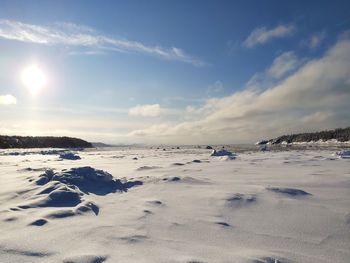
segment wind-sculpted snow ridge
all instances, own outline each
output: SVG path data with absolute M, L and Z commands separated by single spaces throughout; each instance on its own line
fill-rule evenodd
M 81 159 L 80 156 L 75 154 L 71 152 L 66 152 L 59 155 L 60 160 L 61 159 L 74 160 L 79 160 Z
M 311 194 L 300 189 L 290 188 L 271 187 L 270 187 L 268 187 L 267 190 L 277 193 L 278 193 L 293 197 L 298 197 L 311 195 Z
M 179 183 L 196 184 L 209 184 L 211 183 L 204 180 L 197 179 L 189 176 L 179 177 L 180 176 L 175 176 L 173 177 L 166 177 L 162 179 L 163 181 L 171 183 Z
M 160 168 L 162 167 L 156 166 L 142 166 L 138 168 L 135 170 L 140 171 L 151 170 Z

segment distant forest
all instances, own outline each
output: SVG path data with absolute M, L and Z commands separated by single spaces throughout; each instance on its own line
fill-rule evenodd
M 335 139 L 341 142 L 348 141 L 350 141 L 350 127 L 346 128 L 340 128 L 333 130 L 329 130 L 311 133 L 304 133 L 288 135 L 284 135 L 270 140 L 265 143 L 270 142 L 273 144 L 279 144 L 283 142 L 284 141 L 288 143 L 299 142 L 306 142 L 323 140 L 324 141 Z
M 4 149 L 13 148 L 88 148 L 92 147 L 92 144 L 88 142 L 81 139 L 68 137 L 47 137 L 15 136 L 0 136 L 0 148 Z

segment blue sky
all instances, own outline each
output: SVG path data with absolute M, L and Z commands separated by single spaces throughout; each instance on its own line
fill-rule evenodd
M 164 143 L 168 144 L 227 143 L 252 142 L 256 140 L 285 133 L 332 128 L 350 125 L 349 106 L 346 101 L 349 97 L 349 54 L 350 4 L 345 1 L 110 1 L 0 1 L 0 130 L 1 134 L 66 135 L 81 137 L 89 140 L 116 143 Z M 38 94 L 32 95 L 21 79 L 22 71 L 34 64 L 46 75 L 47 82 Z

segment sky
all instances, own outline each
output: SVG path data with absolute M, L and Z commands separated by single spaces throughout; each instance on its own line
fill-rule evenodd
M 46 135 L 79 137 L 91 141 L 119 144 L 143 143 L 148 144 L 224 144 L 249 143 L 291 133 L 306 132 L 350 126 L 350 1 L 344 1 L 170 1 L 91 1 L 32 1 L 0 0 L 0 134 L 13 135 Z

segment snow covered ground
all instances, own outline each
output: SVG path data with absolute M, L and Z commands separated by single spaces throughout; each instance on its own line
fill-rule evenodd
M 233 158 L 210 157 L 211 150 L 196 149 L 123 149 L 93 150 L 74 152 L 79 158 L 62 159 L 63 151 L 49 150 L 0 150 L 0 262 L 169 262 L 280 262 L 341 262 L 348 263 L 350 259 L 350 159 L 339 158 L 330 150 L 309 150 L 250 152 L 239 153 Z

